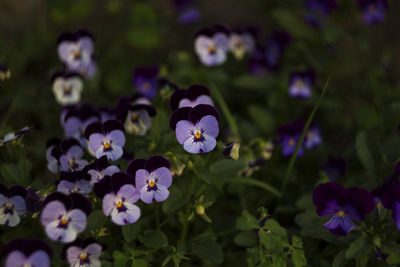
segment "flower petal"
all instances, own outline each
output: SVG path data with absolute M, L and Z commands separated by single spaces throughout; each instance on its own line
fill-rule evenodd
M 60 215 L 64 215 L 67 213 L 64 204 L 61 202 L 56 200 L 47 204 L 43 210 L 41 216 L 41 223 L 45 226 L 56 220 L 57 220 Z
M 204 130 L 204 134 L 209 135 L 215 138 L 217 137 L 219 132 L 219 128 L 218 123 L 215 117 L 210 115 L 208 115 L 204 117 L 197 123 L 196 128 Z
M 193 123 L 189 121 L 185 120 L 180 120 L 176 125 L 175 134 L 176 132 L 176 137 L 179 143 L 182 144 L 189 138 L 193 136 L 193 134 L 192 133 L 195 127 Z
M 168 168 L 164 167 L 161 167 L 152 172 L 158 179 L 157 185 L 161 185 L 167 188 L 172 185 L 172 176 L 171 172 Z

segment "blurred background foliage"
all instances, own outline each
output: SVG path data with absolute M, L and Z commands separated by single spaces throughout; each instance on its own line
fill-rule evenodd
M 98 106 L 113 106 L 121 95 L 133 94 L 132 71 L 137 66 L 158 65 L 162 67 L 162 75 L 184 88 L 196 83 L 216 86 L 226 101 L 239 127 L 243 146 L 260 137 L 267 140 L 276 138 L 276 130 L 279 125 L 298 119 L 306 119 L 317 101 L 327 77 L 332 73 L 332 81 L 314 120 L 321 128 L 324 144 L 298 160 L 286 193 L 280 203 L 260 189 L 245 187 L 245 207 L 235 194 L 237 186 L 229 187 L 208 212 L 214 224 L 198 227 L 204 231 L 218 232 L 235 228 L 234 223 L 244 207 L 255 215 L 259 206 L 264 206 L 274 212 L 275 219 L 289 231 L 294 232 L 308 222 L 294 217 L 303 210 L 310 207 L 310 195 L 316 182 L 321 176 L 320 171 L 329 156 L 344 157 L 349 161 L 346 176 L 341 181 L 345 186 L 362 185 L 369 189 L 380 184 L 388 175 L 397 159 L 400 142 L 397 126 L 400 120 L 400 90 L 398 76 L 400 69 L 400 37 L 398 33 L 400 2 L 391 0 L 384 23 L 370 27 L 364 24 L 356 1 L 338 0 L 338 9 L 333 12 L 322 28 L 314 28 L 303 21 L 304 9 L 303 1 L 253 0 L 203 0 L 196 3 L 203 16 L 200 22 L 190 25 L 182 25 L 177 22 L 177 11 L 170 0 L 143 1 L 111 0 L 86 1 L 82 0 L 0 0 L 0 61 L 7 62 L 12 73 L 11 79 L 0 83 L 0 135 L 31 125 L 36 128 L 24 139 L 24 149 L 0 154 L 2 179 L 7 183 L 20 183 L 33 186 L 52 185 L 54 178 L 46 171 L 45 144 L 53 136 L 63 137 L 63 130 L 59 122 L 60 107 L 55 101 L 51 89 L 50 74 L 63 68 L 57 57 L 57 38 L 60 33 L 85 28 L 93 32 L 95 39 L 95 52 L 99 70 L 94 80 L 86 81 L 82 101 Z M 275 29 L 287 30 L 292 36 L 292 42 L 286 50 L 280 71 L 263 76 L 253 76 L 248 73 L 246 61 L 237 62 L 232 56 L 225 64 L 210 69 L 201 65 L 193 51 L 194 33 L 216 23 L 224 23 L 231 26 L 254 25 L 260 28 L 260 42 L 264 44 L 268 35 Z M 292 99 L 287 92 L 290 71 L 313 67 L 318 75 L 312 98 L 305 100 Z M 267 165 L 254 174 L 254 178 L 265 180 L 279 188 L 289 161 L 281 156 L 277 147 Z M 245 266 L 246 253 L 234 232 L 218 237 L 224 252 L 224 266 Z M 332 258 L 332 246 L 325 250 L 319 246 L 326 243 L 309 238 L 304 241 L 307 245 L 306 253 L 312 266 L 328 266 Z M 155 105 L 159 112 L 154 121 L 149 140 L 156 136 L 166 137 L 172 144 L 175 140 L 166 123 L 170 114 L 165 100 L 161 100 Z M 153 143 L 147 144 L 137 141 L 131 145 L 138 155 L 164 151 Z M 227 143 L 228 125 L 224 117 L 221 126 L 221 141 Z M 30 181 L 21 181 L 27 172 Z M 24 165 L 22 174 L 18 164 Z

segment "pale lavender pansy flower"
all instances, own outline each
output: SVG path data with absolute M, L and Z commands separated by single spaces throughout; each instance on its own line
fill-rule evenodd
M 216 138 L 219 133 L 219 127 L 218 123 L 219 117 L 219 112 L 213 106 L 201 104 L 192 108 L 188 107 L 180 108 L 173 113 L 170 119 L 170 127 L 174 130 L 178 141 L 183 147 L 185 151 L 196 154 L 199 153 L 212 151 L 216 145 Z
M 289 85 L 289 95 L 294 98 L 304 98 L 302 99 L 310 98 L 312 94 L 311 88 L 313 87 L 315 79 L 315 73 L 313 70 L 309 69 L 309 70 L 302 72 L 292 72 L 290 76 Z
M 87 160 L 82 159 L 84 153 L 80 145 L 76 139 L 72 138 L 67 138 L 61 142 L 60 147 L 61 154 L 59 159 L 60 165 L 60 170 L 63 171 L 76 171 L 81 170 L 88 164 Z
M 296 121 L 285 124 L 279 127 L 277 131 L 280 139 L 280 143 L 282 146 L 282 152 L 283 156 L 287 157 L 290 156 L 295 152 L 297 144 L 300 138 L 305 122 L 302 120 L 296 120 Z M 303 145 L 301 145 L 299 150 L 297 154 L 297 156 L 302 156 L 303 154 Z
M 95 153 L 96 159 L 106 155 L 109 160 L 114 161 L 122 157 L 123 153 L 123 148 L 125 144 L 124 126 L 117 120 L 109 120 L 102 124 L 98 123 L 89 124 L 85 131 L 85 136 L 89 142 L 90 149 Z
M 229 37 L 229 46 L 230 50 L 234 56 L 237 60 L 241 60 L 246 54 L 250 54 L 255 50 L 256 46 L 256 29 L 254 28 L 248 27 L 242 28 L 244 27 L 237 29 L 232 31 Z
M 4 246 L 2 254 L 6 256 L 5 263 L 4 267 L 20 267 L 25 266 L 50 267 L 50 260 L 52 253 L 51 249 L 44 241 L 34 239 L 30 240 L 26 239 L 14 239 Z
M 172 183 L 172 175 L 170 169 L 170 164 L 168 160 L 161 156 L 157 155 L 149 158 L 147 160 L 143 159 L 137 159 L 130 162 L 127 168 L 127 173 L 133 177 L 135 177 L 135 184 L 137 189 L 140 193 L 140 199 L 145 203 L 150 204 L 154 201 L 161 202 L 167 199 L 169 195 L 168 189 Z
M 66 195 L 59 192 L 49 194 L 44 201 L 41 216 L 41 222 L 45 228 L 46 233 L 50 239 L 67 243 L 74 241 L 79 233 L 81 233 L 86 228 L 87 218 L 91 211 L 91 202 L 85 197 L 83 195 L 77 194 Z
M 74 242 L 64 245 L 62 251 L 61 257 L 67 260 L 71 267 L 78 267 L 82 266 L 89 267 L 101 267 L 101 262 L 99 258 L 102 252 L 102 247 L 97 241 L 92 238 L 89 238 L 84 240 L 77 238 Z
M 83 82 L 81 76 L 77 73 L 70 73 L 58 72 L 52 76 L 52 90 L 55 96 L 58 103 L 62 105 L 67 105 L 76 104 L 80 102 L 82 90 L 83 90 Z
M 85 167 L 84 171 L 88 177 L 90 181 L 90 185 L 93 187 L 95 183 L 99 182 L 101 180 L 106 176 L 111 176 L 115 173 L 120 172 L 120 168 L 118 166 L 112 165 L 109 164 L 106 154 L 98 159 L 95 159 L 95 161 Z
M 364 22 L 369 25 L 377 24 L 383 21 L 385 17 L 385 12 L 388 7 L 388 4 L 386 0 L 358 0 L 359 5 L 363 13 Z
M 11 227 L 14 227 L 20 223 L 20 216 L 24 215 L 27 211 L 25 199 L 27 193 L 26 189 L 20 186 L 13 186 L 9 188 L 3 185 L 0 185 L 0 225 L 7 225 Z
M 150 99 L 154 99 L 155 98 L 157 94 L 158 84 L 157 77 L 159 73 L 159 67 L 155 66 L 151 66 L 147 67 L 139 67 L 134 70 L 133 79 L 133 83 L 137 91 L 144 96 Z
M 68 195 L 73 193 L 88 194 L 92 191 L 91 190 L 90 180 L 88 180 L 83 171 L 76 171 L 72 172 L 61 172 L 60 176 L 60 180 L 57 186 L 57 191 Z
M 214 27 L 207 29 L 201 31 L 196 34 L 194 45 L 195 52 L 198 56 L 200 60 L 204 65 L 208 66 L 212 66 L 219 65 L 225 62 L 227 57 L 226 56 L 227 52 L 229 49 L 229 30 L 225 26 L 219 25 L 214 26 Z
M 202 85 L 191 85 L 187 90 L 183 89 L 176 89 L 173 93 L 170 98 L 170 106 L 173 111 L 177 110 L 178 108 L 187 107 L 195 107 L 196 105 L 203 104 L 214 106 L 214 104 L 211 98 L 209 89 Z
M 307 130 L 306 137 L 304 141 L 304 144 L 305 148 L 310 149 L 312 149 L 318 146 L 322 143 L 322 139 L 319 127 L 318 127 L 314 125 Z

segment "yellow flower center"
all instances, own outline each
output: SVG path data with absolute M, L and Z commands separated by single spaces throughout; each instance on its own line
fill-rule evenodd
M 135 113 L 134 112 L 131 116 L 131 120 L 133 121 L 137 121 L 139 117 L 139 114 Z
M 295 144 L 295 140 L 293 138 L 289 140 L 289 146 L 293 147 Z
M 381 202 L 380 202 L 376 205 L 379 210 L 382 206 Z
M 116 207 L 119 208 L 121 208 L 123 205 L 122 201 L 120 200 L 119 199 L 116 203 Z
M 74 59 L 79 59 L 81 57 L 81 53 L 80 50 L 76 50 L 74 53 Z
M 297 79 L 297 80 L 295 84 L 296 87 L 303 87 L 304 86 L 304 82 L 300 79 Z
M 155 186 L 155 181 L 154 180 L 150 180 L 148 183 L 148 185 L 151 189 L 152 188 Z
M 64 226 L 68 224 L 68 219 L 64 218 L 62 218 L 60 222 L 61 225 L 65 225 Z
M 212 46 L 209 46 L 208 51 L 211 55 L 212 54 L 216 52 L 216 47 L 214 45 L 210 45 Z
M 104 143 L 104 150 L 109 150 L 110 148 L 110 144 L 108 141 Z
M 70 167 L 73 168 L 74 168 L 75 164 L 73 160 L 70 160 L 69 163 Z
M 7 204 L 6 206 L 6 210 L 9 211 L 10 211 L 14 208 L 13 207 L 11 204 Z
M 195 139 L 198 140 L 202 137 L 202 135 L 200 131 L 196 131 L 194 135 Z
M 343 217 L 345 214 L 344 212 L 340 210 L 341 211 L 337 212 L 337 214 L 339 217 Z
M 67 94 L 71 92 L 71 88 L 68 86 L 67 85 L 64 89 L 64 93 Z
M 80 256 L 80 260 L 83 261 L 87 259 L 87 254 L 86 253 L 82 253 Z

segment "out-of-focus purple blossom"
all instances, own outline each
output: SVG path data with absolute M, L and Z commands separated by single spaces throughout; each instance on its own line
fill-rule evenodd
M 14 239 L 7 244 L 3 248 L 2 254 L 5 258 L 4 267 L 31 266 L 50 267 L 50 260 L 52 255 L 52 251 L 50 247 L 44 242 L 40 240 L 34 239 Z
M 291 37 L 288 32 L 284 31 L 275 30 L 267 40 L 267 41 L 265 49 L 265 55 L 266 63 L 269 69 L 275 71 L 279 69 L 279 66 L 281 62 L 286 46 L 290 44 L 291 40 Z
M 76 139 L 72 138 L 68 138 L 64 140 L 63 140 L 60 145 L 60 150 L 61 152 L 59 160 L 60 166 L 60 170 L 63 171 L 67 172 L 76 171 L 82 170 L 88 163 L 89 162 L 83 159 L 82 158 L 84 153 L 79 143 Z
M 52 77 L 52 90 L 55 96 L 58 103 L 62 105 L 67 105 L 76 104 L 80 102 L 81 97 L 81 93 L 83 89 L 83 84 L 82 77 L 77 73 L 72 73 L 56 72 Z
M 193 154 L 210 152 L 216 147 L 216 138 L 219 133 L 219 127 L 218 123 L 219 117 L 219 113 L 217 109 L 210 105 L 200 104 L 193 108 L 189 107 L 178 108 L 171 116 L 170 121 L 170 128 L 175 131 L 176 137 L 178 141 L 183 147 L 185 151 Z
M 102 247 L 94 238 L 90 238 L 83 240 L 78 237 L 75 241 L 64 245 L 62 250 L 61 257 L 67 260 L 70 265 L 74 267 L 77 266 L 83 266 L 94 267 L 101 266 L 101 262 L 100 262 L 99 258 L 102 252 Z
M 183 89 L 176 89 L 170 98 L 170 106 L 173 111 L 177 110 L 178 108 L 187 107 L 194 107 L 200 104 L 205 104 L 209 105 L 214 106 L 214 104 L 210 96 L 210 92 L 208 88 L 202 85 L 191 85 L 187 90 Z
M 386 0 L 358 0 L 359 5 L 363 13 L 364 22 L 369 25 L 376 24 L 377 24 L 383 21 L 385 17 L 385 12 L 388 7 L 388 4 Z
M 322 139 L 319 126 L 313 125 L 308 129 L 305 137 L 304 144 L 305 148 L 310 150 L 318 146 L 322 143 Z
M 116 120 L 109 120 L 102 124 L 100 123 L 93 123 L 86 127 L 85 134 L 86 139 L 89 140 L 89 144 L 90 148 L 95 154 L 98 159 L 103 156 L 106 155 L 108 159 L 114 161 L 122 157 L 123 153 L 123 149 L 125 142 L 124 127 L 120 121 Z
M 161 156 L 158 155 L 150 157 L 148 160 L 142 159 L 136 159 L 130 162 L 127 169 L 127 173 L 135 178 L 136 189 L 140 192 L 140 199 L 147 204 L 151 204 L 154 200 L 157 202 L 161 202 L 167 199 L 169 195 L 168 189 L 172 183 L 172 175 L 170 169 L 170 164 L 168 160 Z
M 344 176 L 347 164 L 346 160 L 343 158 L 338 157 L 340 158 L 329 157 L 328 161 L 327 161 L 323 167 L 324 170 L 328 177 L 331 181 L 335 181 L 340 178 Z
M 267 62 L 265 58 L 265 47 L 259 44 L 257 44 L 249 60 L 248 59 L 248 64 L 249 72 L 255 75 L 262 76 L 260 75 L 265 75 L 269 73 Z
M 87 221 L 87 217 L 90 213 L 92 208 L 89 200 L 84 195 L 73 193 L 75 194 L 66 195 L 60 192 L 56 192 L 48 195 L 44 201 L 41 216 L 41 222 L 45 228 L 46 233 L 50 239 L 66 243 L 74 241 L 79 233 L 81 233 L 86 227 Z
M 194 47 L 195 51 L 199 58 L 202 63 L 207 66 L 214 66 L 222 64 L 226 61 L 226 55 L 229 48 L 229 30 L 227 27 L 220 25 L 216 25 L 211 28 L 205 29 L 197 33 L 195 38 Z
M 375 204 L 372 195 L 364 189 L 356 187 L 346 189 L 341 185 L 335 182 L 328 182 L 330 183 L 321 184 L 316 188 L 313 194 L 313 202 L 317 207 L 317 212 L 319 216 L 326 217 L 330 217 L 330 220 L 326 223 L 324 225 L 330 232 L 336 235 L 346 235 L 353 229 L 355 225 L 351 220 L 362 221 L 365 215 L 371 212 L 375 209 Z
M 312 94 L 311 88 L 313 87 L 315 79 L 315 73 L 313 70 L 309 69 L 309 70 L 302 72 L 293 72 L 290 74 L 289 87 L 289 94 L 291 97 L 298 98 L 310 98 Z
M 200 10 L 199 9 L 194 7 L 189 7 L 191 8 L 187 8 L 181 11 L 178 17 L 178 23 L 182 25 L 186 25 L 195 23 L 201 20 L 202 19 L 202 15 Z
M 90 180 L 90 184 L 92 187 L 96 183 L 103 179 L 106 176 L 111 176 L 115 173 L 120 172 L 120 170 L 118 166 L 112 165 L 109 164 L 108 159 L 106 155 L 105 155 L 97 159 L 92 163 L 86 166 L 84 170 L 82 171 L 89 177 L 86 177 Z
M 278 128 L 278 134 L 280 138 L 280 142 L 282 146 L 282 153 L 285 157 L 290 156 L 294 153 L 297 145 L 298 140 L 300 139 L 301 133 L 304 127 L 305 123 L 303 120 L 296 120 L 296 121 L 283 125 Z M 301 156 L 303 153 L 303 146 L 301 146 L 298 152 L 298 156 Z
M 256 37 L 257 35 L 257 31 L 255 28 L 249 27 L 243 27 L 236 29 L 231 32 L 229 38 L 229 44 L 230 50 L 234 56 L 237 60 L 241 60 L 246 54 L 250 54 L 255 50 L 257 41 Z
M 336 0 L 306 0 L 305 2 L 305 6 L 307 10 L 307 12 L 304 18 L 307 22 L 316 27 L 321 27 L 322 22 L 321 24 L 322 19 L 328 16 L 331 12 L 337 8 L 337 4 Z
M 24 127 L 18 131 L 9 133 L 5 135 L 3 139 L 0 138 L 0 147 L 18 140 L 22 138 L 26 133 L 30 132 L 33 128 L 34 127 L 26 126 Z
M 57 186 L 57 191 L 68 195 L 74 193 L 87 194 L 91 192 L 91 187 L 89 179 L 87 179 L 83 171 L 77 171 L 73 172 L 61 172 L 60 176 L 60 180 Z
M 144 96 L 150 99 L 154 99 L 157 95 L 158 86 L 158 82 L 157 78 L 159 73 L 159 67 L 155 66 L 150 66 L 152 67 L 140 67 L 135 69 L 134 72 L 133 79 L 133 83 L 137 91 Z
M 5 186 L 0 184 L 0 225 L 7 225 L 11 227 L 14 227 L 19 224 L 20 220 L 20 216 L 24 215 L 27 212 L 25 198 L 27 194 L 27 190 L 21 186 L 13 186 L 9 188 Z

